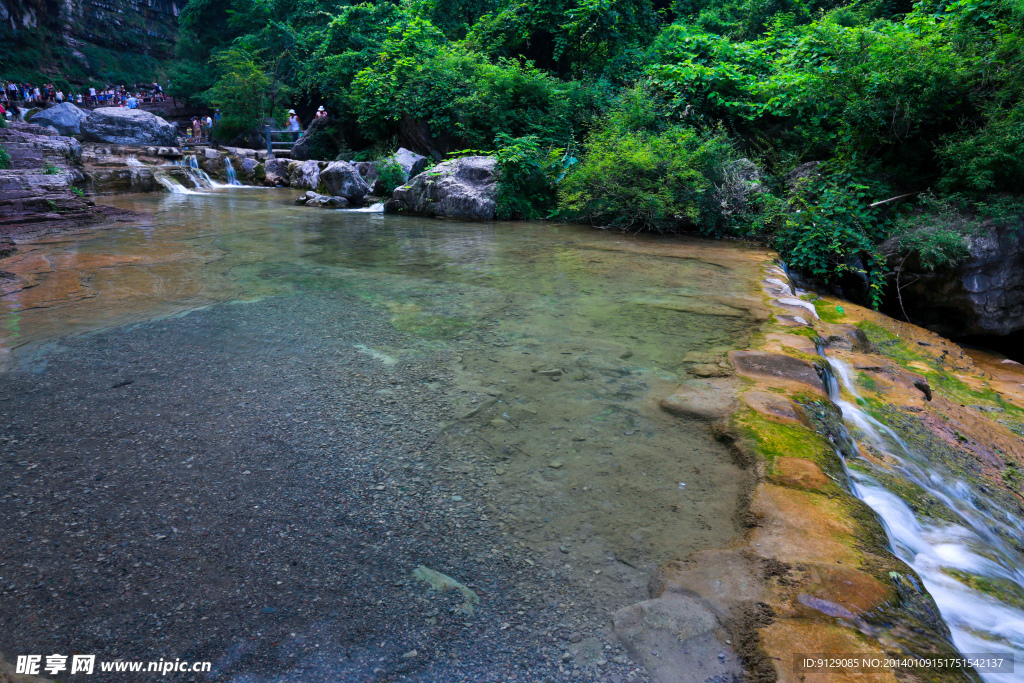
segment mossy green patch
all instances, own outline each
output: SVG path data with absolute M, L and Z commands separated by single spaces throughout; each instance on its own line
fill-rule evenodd
M 801 425 L 782 424 L 766 419 L 753 410 L 738 413 L 734 419 L 735 426 L 742 435 L 754 442 L 758 451 L 769 463 L 780 457 L 796 457 L 809 459 L 817 463 L 821 458 L 824 447 L 818 435 L 808 428 Z
M 842 323 L 845 319 L 845 314 L 840 306 L 823 298 L 819 298 L 811 301 L 815 308 L 817 315 L 823 322 L 830 323 Z
M 879 391 L 878 383 L 871 377 L 862 371 L 857 374 L 856 378 L 856 382 L 858 386 L 866 390 L 874 392 Z
M 1019 609 L 1024 609 L 1024 591 L 1014 583 L 1004 579 L 981 576 L 957 569 L 943 567 L 942 572 L 979 592 L 986 594 L 1003 603 L 1011 605 Z
M 810 327 L 799 327 L 795 328 L 786 328 L 785 333 L 798 335 L 807 337 L 816 342 L 820 341 L 820 336 L 817 331 Z
M 914 372 L 925 376 L 933 392 L 954 402 L 966 405 L 978 405 L 993 409 L 999 416 L 996 421 L 1019 433 L 1024 425 L 1024 409 L 1007 401 L 995 390 L 981 391 L 971 388 L 952 373 L 942 360 L 918 351 L 905 340 L 878 325 L 868 322 L 862 322 L 857 324 L 882 354 L 897 361 L 900 365 Z

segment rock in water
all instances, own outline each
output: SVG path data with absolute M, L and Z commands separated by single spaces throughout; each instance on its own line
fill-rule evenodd
M 265 179 L 264 184 L 269 186 L 282 185 L 289 186 L 289 166 L 292 162 L 287 159 L 268 159 L 265 163 Z
M 344 197 L 336 196 L 333 197 L 319 194 L 313 191 L 308 191 L 303 195 L 294 200 L 297 205 L 313 206 L 317 207 L 342 208 L 348 206 L 348 202 Z
M 288 165 L 288 172 L 289 186 L 293 188 L 313 190 L 317 190 L 320 185 L 320 168 L 317 161 L 308 160 L 300 162 L 293 162 Z
M 653 679 L 659 683 L 704 683 L 708 681 L 738 681 L 743 671 L 742 664 L 729 647 L 717 639 L 715 632 L 720 630 L 720 625 L 715 615 L 702 600 L 696 597 L 674 594 L 624 607 L 612 615 L 614 631 L 633 659 L 645 667 Z
M 251 158 L 247 158 L 241 161 L 239 169 L 243 177 L 247 180 L 252 181 L 256 175 L 256 170 L 259 165 L 259 162 Z
M 462 219 L 493 220 L 495 215 L 497 184 L 496 162 L 494 157 L 474 156 L 449 160 L 438 165 L 429 171 L 419 174 L 407 184 L 396 189 L 384 208 L 385 212 Z
M 142 110 L 106 107 L 92 110 L 80 124 L 81 134 L 87 141 L 132 145 L 161 145 L 174 146 L 177 141 L 177 127 L 160 117 Z
M 358 171 L 352 164 L 342 161 L 336 161 L 329 164 L 325 169 L 320 172 L 320 178 L 330 195 L 343 197 L 353 204 L 359 204 L 371 190 Z

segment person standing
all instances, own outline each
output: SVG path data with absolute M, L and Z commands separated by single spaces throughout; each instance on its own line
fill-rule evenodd
M 315 118 L 325 118 L 327 117 L 327 113 L 324 107 L 325 106 L 320 105 L 315 115 Z
M 292 135 L 293 142 L 297 141 L 300 136 L 301 128 L 301 124 L 299 118 L 298 118 L 294 109 L 290 109 L 287 129 Z

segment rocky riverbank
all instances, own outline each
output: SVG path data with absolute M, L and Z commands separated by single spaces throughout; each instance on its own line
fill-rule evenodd
M 0 170 L 0 238 L 9 244 L 47 234 L 94 226 L 123 217 L 124 213 L 108 207 L 97 206 L 81 189 L 84 179 L 82 145 L 74 138 L 59 135 L 39 126 L 17 122 L 0 129 L 0 142 L 10 155 L 12 168 Z
M 711 429 L 759 474 L 749 504 L 748 531 L 742 541 L 725 550 L 706 552 L 663 567 L 651 585 L 658 601 L 695 595 L 731 629 L 751 680 L 804 681 L 794 657 L 801 653 L 854 653 L 871 657 L 952 656 L 956 654 L 947 625 L 917 572 L 895 556 L 877 514 L 854 494 L 847 471 L 863 459 L 882 461 L 890 457 L 871 445 L 854 442 L 842 421 L 852 417 L 833 402 L 831 370 L 821 351 L 854 369 L 858 402 L 914 448 L 921 448 L 947 465 L 949 471 L 996 502 L 999 508 L 1024 517 L 1024 408 L 1024 367 L 975 351 L 973 355 L 933 333 L 840 300 L 796 295 L 783 271 L 766 262 L 764 286 L 773 315 L 756 347 L 731 353 L 728 367 L 694 364 L 696 378 L 662 401 L 663 409 L 688 419 L 707 420 Z M 921 518 L 959 522 L 956 513 L 920 487 L 891 475 L 883 484 Z M 1021 587 L 949 570 L 949 575 L 963 581 L 965 588 L 1006 600 L 1009 610 L 1020 602 Z M 959 670 L 929 670 L 929 681 L 958 681 L 976 674 Z M 912 667 L 877 672 L 877 680 L 902 680 L 915 674 Z M 857 671 L 829 672 L 828 681 L 859 680 Z

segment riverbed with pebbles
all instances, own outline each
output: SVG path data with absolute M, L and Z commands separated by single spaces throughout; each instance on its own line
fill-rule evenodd
M 7 308 L 8 370 L 0 376 L 0 648 L 9 661 L 23 654 L 94 653 L 99 659 L 211 661 L 210 674 L 178 674 L 180 680 L 267 681 L 410 680 L 647 681 L 611 632 L 611 613 L 648 597 L 647 577 L 660 563 L 728 543 L 738 530 L 736 515 L 746 476 L 703 428 L 688 427 L 656 406 L 693 364 L 713 362 L 752 327 L 739 307 L 702 300 L 691 292 L 694 274 L 741 289 L 746 276 L 662 242 L 627 244 L 580 230 L 553 235 L 533 227 L 465 226 L 381 216 L 308 213 L 252 231 L 251 223 L 284 209 L 273 195 L 262 193 L 215 221 L 207 204 L 194 208 L 194 221 L 152 219 L 165 242 L 138 239 L 146 224 L 38 245 L 38 258 L 79 274 L 78 284 L 48 293 L 45 304 Z M 176 264 L 180 281 L 202 282 L 187 301 L 167 283 Z M 419 567 L 443 574 L 461 587 L 438 592 Z M 120 200 L 132 211 L 145 211 L 152 199 Z M 170 247 L 193 257 L 164 259 Z M 89 680 L 135 680 L 120 673 Z M 282 250 L 286 237 L 303 246 Z

